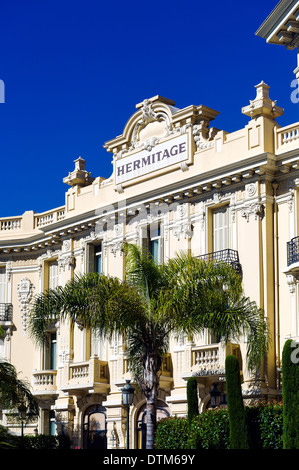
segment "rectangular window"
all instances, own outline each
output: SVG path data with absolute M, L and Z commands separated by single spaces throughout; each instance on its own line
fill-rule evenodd
M 5 358 L 5 342 L 4 344 L 5 339 L 2 337 L 0 337 L 0 360 Z
M 229 225 L 228 208 L 224 207 L 213 211 L 213 252 L 223 250 L 229 248 Z
M 56 370 L 56 364 L 57 346 L 57 342 L 56 331 L 55 333 L 51 333 L 51 337 L 50 354 L 50 369 L 52 370 Z
M 55 411 L 53 410 L 52 409 L 49 413 L 49 435 L 54 436 L 56 435 L 55 416 Z
M 103 259 L 102 252 L 102 244 L 101 242 L 97 244 L 90 244 L 88 247 L 88 272 L 94 272 L 100 274 L 102 274 L 103 271 L 102 266 Z
M 49 262 L 49 288 L 51 289 L 55 289 L 58 285 L 58 265 L 57 261 L 51 261 L 53 262 Z
M 101 244 L 94 246 L 94 272 L 100 274 L 102 274 L 102 248 Z
M 155 226 L 148 228 L 148 249 L 149 251 L 156 263 L 161 263 L 161 254 L 162 246 L 161 229 L 160 224 L 156 225 L 158 226 Z
M 0 268 L 0 303 L 5 303 L 5 268 Z

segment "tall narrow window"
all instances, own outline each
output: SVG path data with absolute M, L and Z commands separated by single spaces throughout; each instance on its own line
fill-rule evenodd
M 5 341 L 4 337 L 0 337 L 0 360 L 5 358 Z
M 87 256 L 87 268 L 88 272 L 94 272 L 100 274 L 104 273 L 103 272 L 103 268 L 102 267 L 103 263 L 102 248 L 102 243 L 100 242 L 96 244 L 90 244 L 88 245 Z
M 218 209 L 213 212 L 213 252 L 223 250 L 229 248 L 229 225 L 228 210 L 227 206 L 222 208 Z
M 56 432 L 55 419 L 55 412 L 54 410 L 50 410 L 49 415 L 49 435 L 54 436 L 55 436 Z
M 161 263 L 161 229 L 160 224 L 155 227 L 152 227 L 148 229 L 148 247 L 149 251 L 153 258 L 157 263 Z
M 56 361 L 57 345 L 57 341 L 56 332 L 52 333 L 51 333 L 50 337 L 51 341 L 50 350 L 50 369 L 52 370 L 56 370 Z
M 5 268 L 0 268 L 0 303 L 5 303 Z
M 94 272 L 100 274 L 102 273 L 102 246 L 101 244 L 94 246 Z
M 55 289 L 58 285 L 58 265 L 57 261 L 54 261 L 49 263 L 49 288 L 51 289 Z

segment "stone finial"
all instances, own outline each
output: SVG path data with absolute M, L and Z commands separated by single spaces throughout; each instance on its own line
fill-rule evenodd
M 90 172 L 89 174 L 85 169 L 85 165 L 86 161 L 81 157 L 80 157 L 75 160 L 74 159 L 75 167 L 74 171 L 69 173 L 68 176 L 63 179 L 63 182 L 71 186 L 86 186 L 90 184 L 94 181 L 94 178 L 90 176 Z
M 261 116 L 269 118 L 273 120 L 280 116 L 284 114 L 284 110 L 276 105 L 276 101 L 271 100 L 269 97 L 269 86 L 262 81 L 257 85 L 255 86 L 256 90 L 256 97 L 254 100 L 250 100 L 250 105 L 242 108 L 242 113 L 252 118 L 256 118 Z

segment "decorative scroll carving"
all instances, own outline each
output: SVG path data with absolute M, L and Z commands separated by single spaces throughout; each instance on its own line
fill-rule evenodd
M 122 241 L 118 241 L 111 246 L 110 250 L 111 254 L 112 252 L 115 258 L 116 256 L 116 255 L 119 250 L 120 254 L 121 255 L 122 255 L 124 244 L 124 242 Z
M 23 333 L 26 334 L 29 306 L 30 301 L 32 297 L 34 289 L 34 286 L 31 281 L 27 278 L 23 278 L 17 287 L 18 298 L 20 302 L 21 306 L 20 307 L 22 319 Z
M 198 150 L 201 150 L 209 148 L 213 146 L 214 145 L 214 141 L 213 140 L 218 130 L 213 128 L 209 128 L 209 121 L 207 120 L 201 120 L 199 124 L 197 124 L 193 125 L 193 138 Z
M 293 275 L 289 274 L 286 276 L 287 280 L 287 285 L 288 283 L 290 293 L 293 294 L 295 291 L 296 286 L 297 282 L 297 280 Z
M 177 239 L 179 241 L 182 235 L 185 239 L 190 238 L 191 238 L 193 234 L 193 227 L 191 223 L 187 222 L 186 223 L 182 223 L 177 225 L 173 228 L 173 233 L 174 235 Z
M 157 112 L 154 111 L 153 106 L 150 100 L 145 99 L 141 107 L 142 115 L 138 122 L 136 124 L 133 130 L 130 150 L 140 147 L 150 151 L 159 141 L 161 139 L 155 136 L 147 140 L 143 143 L 139 143 L 139 139 L 140 131 L 144 128 L 150 123 L 157 121 L 164 121 L 165 125 L 165 135 L 162 137 L 165 137 L 171 133 L 171 125 L 169 117 L 166 112 L 161 111 Z
M 261 203 L 253 203 L 255 204 L 251 204 L 242 209 L 241 213 L 242 217 L 244 217 L 249 223 L 249 218 L 250 214 L 254 214 L 257 221 L 258 216 L 261 220 L 264 216 L 264 211 L 265 209 L 263 204 Z
M 58 261 L 58 265 L 61 270 L 62 268 L 64 272 L 67 266 L 69 270 L 72 268 L 74 269 L 76 264 L 76 260 L 75 256 L 71 253 L 69 255 L 59 259 Z

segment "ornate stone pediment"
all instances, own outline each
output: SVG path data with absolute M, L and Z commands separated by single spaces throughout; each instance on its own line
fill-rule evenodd
M 175 102 L 158 95 L 152 98 L 146 99 L 136 105 L 137 110 L 128 121 L 122 134 L 104 145 L 107 150 L 113 154 L 114 172 L 112 176 L 115 186 L 115 190 L 122 194 L 125 185 L 131 184 L 145 177 L 151 177 L 154 172 L 161 172 L 169 171 L 169 167 L 183 171 L 188 170 L 188 165 L 193 164 L 193 156 L 196 151 L 203 150 L 213 145 L 213 140 L 216 130 L 208 128 L 210 121 L 216 118 L 218 112 L 204 106 L 191 106 L 181 109 L 175 107 Z

